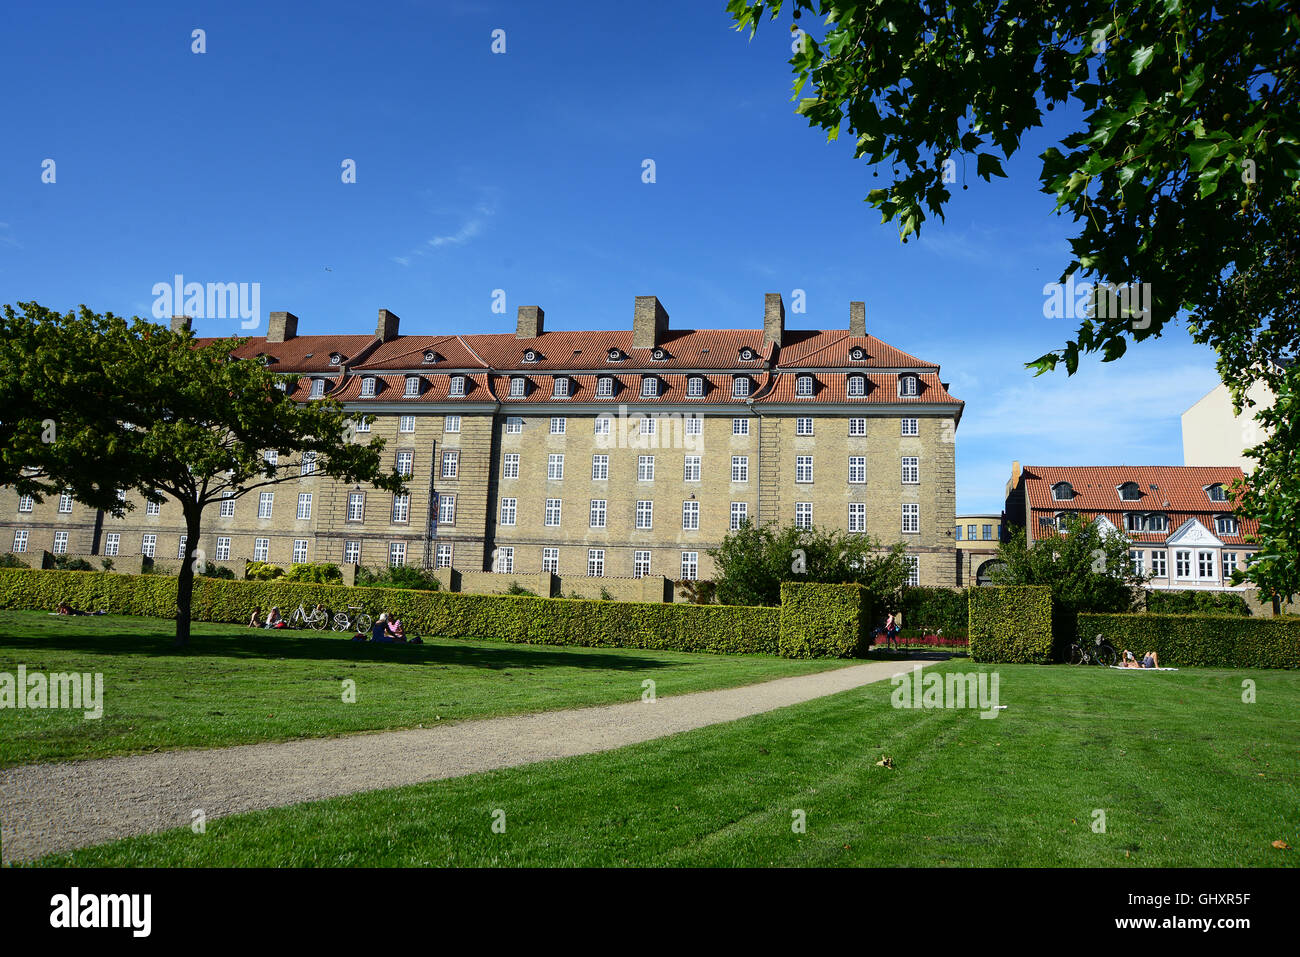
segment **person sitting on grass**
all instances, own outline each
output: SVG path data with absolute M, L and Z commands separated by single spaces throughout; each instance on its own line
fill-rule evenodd
M 388 634 L 387 629 L 388 619 L 386 613 L 381 612 L 371 626 L 371 641 L 376 642 L 392 642 L 393 640 Z
M 394 617 L 388 621 L 386 631 L 390 638 L 397 642 L 405 642 L 404 630 L 400 618 Z
M 248 623 L 248 627 L 253 628 L 261 628 L 262 626 L 260 605 L 255 607 Z
M 288 623 L 284 620 L 279 611 L 278 607 L 273 606 L 267 616 L 266 622 L 263 627 L 267 629 L 283 629 L 288 627 Z

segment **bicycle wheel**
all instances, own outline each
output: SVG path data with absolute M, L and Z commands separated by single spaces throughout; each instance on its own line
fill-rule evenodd
M 1083 651 L 1076 642 L 1070 646 L 1068 658 L 1068 663 L 1076 665 L 1081 664 L 1084 659 Z
M 346 614 L 340 612 L 333 615 L 332 630 L 336 632 L 342 632 L 350 630 L 351 622 Z
M 308 623 L 313 630 L 318 631 L 324 630 L 329 622 L 330 615 L 325 611 L 313 612 L 311 617 L 307 619 Z
M 369 631 L 373 623 L 373 619 L 368 614 L 360 613 L 356 620 L 356 627 L 358 631 L 365 633 Z
M 1116 650 L 1108 644 L 1103 644 L 1098 648 L 1094 657 L 1097 663 L 1104 666 L 1113 666 L 1117 663 L 1118 657 Z

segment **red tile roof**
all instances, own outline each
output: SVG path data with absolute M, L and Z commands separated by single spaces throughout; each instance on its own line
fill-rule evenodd
M 813 396 L 801 396 L 797 394 L 797 380 L 801 375 L 785 371 L 774 374 L 772 387 L 756 398 L 756 402 L 780 403 L 857 402 L 884 404 L 893 403 L 917 403 L 921 404 L 942 403 L 964 404 L 952 396 L 935 373 L 918 374 L 918 394 L 914 396 L 899 396 L 897 392 L 899 373 L 865 373 L 867 380 L 865 397 L 849 397 L 848 382 L 854 373 L 809 373 L 814 380 Z
M 254 337 L 231 354 L 239 358 L 255 358 L 260 355 L 275 357 L 270 369 L 279 372 L 327 372 L 336 369 L 330 363 L 331 354 L 337 352 L 347 361 L 351 361 L 378 341 L 373 335 L 311 335 L 294 337 L 282 343 L 267 343 L 265 337 Z M 220 340 L 214 338 L 197 338 L 194 343 L 200 347 Z

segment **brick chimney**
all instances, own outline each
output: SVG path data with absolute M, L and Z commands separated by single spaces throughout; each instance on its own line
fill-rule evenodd
M 778 347 L 782 345 L 785 315 L 784 304 L 780 293 L 766 293 L 765 299 L 763 346 L 775 343 Z
M 170 327 L 172 332 L 177 332 L 190 331 L 192 327 L 192 320 L 190 316 L 182 315 L 172 316 L 170 322 Z
M 866 336 L 865 321 L 865 303 L 862 301 L 851 301 L 850 306 L 850 316 L 849 331 L 852 336 Z
M 298 317 L 290 312 L 270 312 L 269 317 L 269 323 L 266 341 L 270 343 L 278 343 L 287 341 L 295 337 Z
M 635 299 L 632 348 L 652 348 L 659 345 L 664 333 L 668 330 L 668 314 L 656 296 L 637 296 Z
M 531 306 L 519 306 L 517 313 L 517 323 L 516 338 L 534 338 L 542 334 L 544 321 L 544 311 L 540 306 L 533 305 Z
M 399 324 L 400 320 L 398 316 L 386 309 L 381 308 L 378 312 L 378 321 L 375 335 L 383 342 L 388 342 L 398 337 Z

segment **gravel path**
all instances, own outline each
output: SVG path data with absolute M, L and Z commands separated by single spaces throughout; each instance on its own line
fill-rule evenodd
M 612 749 L 781 708 L 879 681 L 908 670 L 919 661 L 893 661 L 872 663 L 741 687 L 611 705 L 462 722 L 429 728 L 257 744 L 207 750 L 178 751 L 56 764 L 30 765 L 0 770 L 0 848 L 7 863 L 191 824 L 193 811 L 200 808 L 208 820 L 236 813 L 406 785 Z

